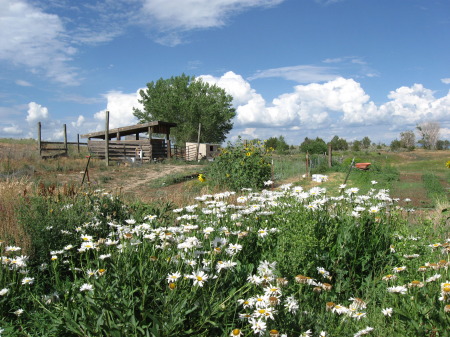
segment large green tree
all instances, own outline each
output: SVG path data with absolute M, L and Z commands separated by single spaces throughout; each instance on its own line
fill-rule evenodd
M 222 143 L 233 126 L 232 120 L 236 113 L 232 105 L 232 96 L 227 94 L 225 90 L 215 85 L 211 85 L 197 78 L 183 74 L 169 79 L 161 79 L 147 84 L 147 89 L 139 91 L 141 98 L 139 102 L 143 104 L 143 109 L 134 109 L 134 114 L 141 123 L 153 121 L 161 121 L 177 123 L 177 127 L 170 130 L 178 145 L 191 141 L 197 141 L 199 123 L 201 123 L 201 142 L 214 143 Z

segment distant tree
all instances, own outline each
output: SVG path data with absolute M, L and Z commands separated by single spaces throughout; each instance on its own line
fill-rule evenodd
M 182 144 L 187 141 L 196 141 L 198 136 L 198 127 L 201 122 L 201 142 L 216 143 L 222 143 L 232 128 L 232 120 L 236 113 L 232 105 L 232 96 L 226 94 L 225 90 L 217 86 L 206 83 L 200 79 L 183 74 L 169 79 L 161 79 L 147 84 L 147 89 L 139 91 L 141 98 L 139 102 L 143 104 L 143 110 L 134 109 L 134 114 L 141 123 L 159 120 L 169 122 L 177 123 L 177 127 L 171 130 L 178 144 Z
M 358 140 L 354 140 L 356 141 L 353 141 L 351 149 L 353 150 L 351 151 L 360 151 L 362 143 L 362 142 Z
M 406 131 L 400 133 L 400 138 L 401 146 L 404 148 L 406 148 L 411 151 L 414 150 L 415 146 L 415 135 L 413 131 Z
M 420 124 L 416 127 L 420 134 L 421 138 L 418 142 L 426 149 L 435 149 L 439 137 L 440 125 L 438 122 L 425 122 L 421 124 Z
M 284 152 L 288 150 L 289 148 L 289 146 L 282 135 L 281 134 L 278 138 L 274 137 L 271 137 L 265 141 L 265 146 L 267 147 L 271 147 L 275 150 L 279 152 Z
M 271 148 L 276 149 L 278 141 L 279 140 L 275 137 L 271 137 L 269 138 L 265 141 L 265 145 L 267 148 Z
M 390 147 L 391 151 L 395 151 L 393 152 L 400 150 L 402 147 L 402 142 L 400 140 L 396 139 L 395 139 L 391 142 Z
M 318 137 L 314 140 L 310 139 L 307 136 L 300 146 L 300 150 L 305 153 L 307 152 L 311 154 L 318 154 L 325 153 L 328 151 L 328 147 L 324 140 Z
M 439 150 L 448 150 L 450 147 L 450 141 L 448 140 L 438 140 L 436 144 L 436 149 Z
M 362 140 L 361 142 L 362 146 L 364 149 L 368 149 L 370 147 L 371 143 L 371 141 L 369 137 L 365 136 Z
M 287 151 L 289 149 L 289 145 L 286 142 L 283 136 L 281 134 L 278 138 L 277 150 L 283 152 Z
M 343 150 L 348 150 L 348 144 L 346 140 L 342 138 L 340 138 L 336 135 L 335 135 L 330 142 L 331 145 L 333 150 L 338 150 L 336 151 Z

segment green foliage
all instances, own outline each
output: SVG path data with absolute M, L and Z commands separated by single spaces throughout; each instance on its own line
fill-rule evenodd
M 365 171 L 363 170 L 353 169 L 349 175 L 349 179 L 353 185 L 357 185 L 364 190 L 368 190 L 373 187 L 372 181 L 377 181 L 376 187 L 380 188 L 391 189 L 393 182 L 400 180 L 399 179 L 400 173 L 397 168 L 390 165 L 386 165 L 382 166 L 380 165 L 372 164 L 369 170 Z
M 370 147 L 371 143 L 371 141 L 369 137 L 366 136 L 362 139 L 361 144 L 364 149 L 368 149 Z
M 402 147 L 407 149 L 410 151 L 414 150 L 415 146 L 415 136 L 414 131 L 410 131 L 412 130 L 408 131 L 402 132 L 400 134 L 400 139 L 401 145 Z
M 350 296 L 358 291 L 366 281 L 381 273 L 387 264 L 393 261 L 385 257 L 393 240 L 391 234 L 400 225 L 401 221 L 394 222 L 378 210 L 374 213 L 362 213 L 360 217 L 356 219 L 347 216 L 355 205 L 356 196 L 350 193 L 347 201 L 341 202 L 338 208 L 330 207 L 326 203 L 322 206 L 313 203 L 325 190 L 315 187 L 312 195 L 301 204 L 286 203 L 280 208 L 284 209 L 280 214 L 291 214 L 281 218 L 277 226 L 284 234 L 280 236 L 277 248 L 279 267 L 285 274 L 290 270 L 297 270 L 305 275 L 315 275 L 317 266 L 321 266 L 330 271 L 337 291 L 341 294 L 345 293 Z M 302 211 L 306 207 L 311 211 Z M 318 207 L 322 211 L 317 211 Z
M 349 147 L 347 142 L 345 139 L 341 138 L 340 138 L 336 135 L 335 135 L 330 142 L 332 146 L 332 149 L 335 150 L 340 151 L 338 150 L 344 151 L 348 150 Z
M 273 161 L 273 169 L 274 177 L 273 177 L 275 181 L 280 181 L 288 179 L 293 177 L 297 177 L 305 172 L 305 168 L 306 164 L 303 156 L 293 155 L 288 155 L 283 154 L 283 155 L 272 155 Z
M 353 141 L 351 148 L 351 150 L 356 152 L 360 151 L 362 146 L 362 142 L 358 140 L 354 140 L 356 141 Z
M 105 238 L 109 231 L 108 222 L 113 219 L 122 220 L 128 218 L 128 212 L 120 198 L 102 194 L 89 192 L 83 193 L 76 193 L 69 188 L 69 193 L 60 193 L 53 185 L 45 188 L 41 187 L 41 194 L 34 196 L 26 196 L 17 212 L 19 221 L 27 232 L 33 239 L 31 257 L 34 263 L 42 263 L 47 260 L 51 252 L 70 244 L 75 245 L 79 240 L 81 234 L 90 234 Z M 67 232 L 66 228 L 79 228 L 77 232 Z M 95 226 L 88 225 L 91 221 L 95 221 Z
M 430 199 L 435 201 L 440 199 L 444 200 L 447 198 L 447 194 L 445 189 L 442 185 L 439 179 L 435 174 L 431 173 L 425 173 L 422 175 L 422 179 L 425 187 L 427 191 L 427 194 Z
M 390 143 L 390 147 L 391 151 L 395 151 L 393 152 L 400 150 L 403 146 L 402 147 L 402 142 L 397 139 L 395 139 Z
M 328 151 L 328 147 L 324 140 L 318 137 L 314 140 L 310 139 L 307 136 L 300 146 L 300 150 L 305 153 L 307 152 L 310 154 L 322 154 L 327 152 Z
M 216 184 L 221 187 L 225 186 L 234 191 L 238 191 L 244 188 L 254 188 L 259 189 L 264 187 L 264 182 L 270 180 L 271 176 L 270 150 L 263 144 L 259 142 L 254 143 L 250 142 L 246 144 L 240 139 L 234 144 L 229 143 L 227 147 L 222 149 L 220 154 L 212 164 L 209 171 L 211 176 L 211 180 Z
M 283 153 L 285 153 L 289 148 L 289 146 L 282 135 L 281 134 L 278 138 L 274 137 L 271 137 L 265 141 L 265 146 L 268 148 L 272 148 L 278 152 Z
M 436 149 L 439 150 L 448 150 L 450 147 L 450 141 L 448 140 L 438 140 L 436 144 Z
M 199 123 L 201 123 L 201 134 L 200 141 L 208 143 L 222 143 L 232 128 L 232 120 L 235 115 L 235 110 L 232 106 L 232 97 L 221 88 L 204 82 L 200 79 L 183 74 L 169 79 L 161 79 L 147 84 L 147 89 L 140 91 L 141 101 L 144 110 L 134 109 L 134 114 L 141 123 L 158 120 L 177 123 L 177 127 L 171 130 L 172 134 L 176 140 L 177 144 L 182 144 L 189 141 L 197 141 Z

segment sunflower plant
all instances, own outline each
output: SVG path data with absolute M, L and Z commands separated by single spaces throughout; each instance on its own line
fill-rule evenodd
M 219 156 L 216 159 L 211 170 L 211 176 L 219 186 L 226 186 L 231 189 L 236 191 L 245 188 L 263 188 L 264 182 L 270 180 L 272 171 L 271 158 L 272 149 L 267 147 L 261 142 L 243 142 L 241 138 L 234 144 L 228 143 L 227 147 L 222 149 Z

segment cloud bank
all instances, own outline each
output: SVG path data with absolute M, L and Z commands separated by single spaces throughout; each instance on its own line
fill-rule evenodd
M 439 121 L 441 125 L 441 137 L 445 139 L 450 135 L 450 90 L 445 96 L 438 98 L 432 90 L 426 88 L 421 84 L 414 84 L 409 87 L 403 86 L 388 93 L 385 104 L 376 105 L 358 82 L 353 79 L 341 77 L 321 83 L 314 83 L 293 86 L 291 91 L 280 95 L 269 102 L 251 86 L 251 82 L 230 70 L 221 76 L 203 75 L 198 77 L 203 81 L 220 87 L 233 97 L 233 105 L 236 109 L 236 116 L 234 120 L 234 127 L 230 135 L 230 140 L 240 134 L 244 137 L 265 139 L 269 137 L 283 135 L 290 144 L 299 144 L 304 137 L 321 137 L 329 141 L 336 134 L 349 140 L 360 139 L 367 135 L 373 140 L 387 142 L 399 136 L 400 131 L 414 130 L 417 124 L 427 121 Z M 132 93 L 124 93 L 120 91 L 110 91 L 103 96 L 106 103 L 106 109 L 99 111 L 92 116 L 80 115 L 68 123 L 72 134 L 104 130 L 105 110 L 110 111 L 110 128 L 114 128 L 139 123 L 133 113 L 133 108 L 143 108 L 139 101 L 139 89 Z M 62 124 L 52 122 L 47 108 L 35 102 L 29 102 L 26 119 L 31 131 L 38 120 L 46 120 L 45 124 L 56 126 Z M 12 135 L 18 135 L 20 130 L 16 124 L 2 126 L 2 132 Z

